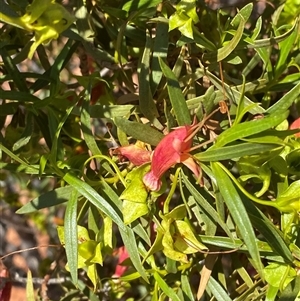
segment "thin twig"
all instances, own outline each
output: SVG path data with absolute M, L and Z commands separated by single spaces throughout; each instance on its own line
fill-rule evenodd
M 67 282 L 72 282 L 72 279 L 69 277 L 61 277 L 57 278 L 53 278 L 47 279 L 47 285 L 51 285 L 60 284 Z M 25 277 L 20 277 L 18 273 L 16 273 L 14 277 L 11 277 L 11 281 L 13 282 L 20 283 L 27 283 L 27 278 Z M 41 278 L 36 277 L 32 278 L 32 283 L 41 285 L 46 281 L 44 280 L 46 279 L 42 278 Z
M 24 249 L 11 252 L 10 253 L 5 255 L 1 257 L 0 256 L 0 260 L 4 260 L 3 259 L 13 255 L 29 251 L 34 250 L 41 248 L 48 247 L 54 247 L 59 248 L 63 245 L 56 245 L 51 244 L 47 245 L 42 245 L 35 247 L 28 248 Z

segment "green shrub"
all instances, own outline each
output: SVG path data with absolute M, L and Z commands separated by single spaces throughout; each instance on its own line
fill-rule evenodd
M 30 7 L 26 1 L 9 1 L 0 8 L 0 18 L 4 23 L 1 29 L 1 110 L 0 115 L 3 132 L 1 136 L 1 169 L 4 177 L 11 173 L 23 178 L 54 179 L 39 194 L 17 211 L 35 220 L 37 210 L 65 208 L 64 224 L 58 228 L 59 241 L 65 249 L 67 265 L 74 287 L 66 286 L 65 301 L 71 293 L 74 299 L 84 295 L 91 300 L 196 300 L 288 300 L 299 298 L 300 282 L 299 276 L 300 258 L 299 234 L 300 190 L 300 144 L 296 129 L 290 130 L 289 123 L 299 117 L 300 74 L 299 19 L 294 17 L 298 7 L 296 1 L 268 6 L 260 17 L 255 18 L 252 2 L 239 9 L 212 10 L 201 1 L 104 1 L 74 1 L 66 8 L 55 2 L 34 0 Z M 109 262 L 118 256 L 124 260 L 124 269 Z M 81 62 L 81 76 L 73 70 L 76 60 Z

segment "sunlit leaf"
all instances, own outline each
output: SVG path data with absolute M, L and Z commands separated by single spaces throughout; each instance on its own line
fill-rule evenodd
M 65 181 L 67 182 L 82 195 L 86 197 L 88 201 L 89 201 L 95 206 L 108 216 L 126 233 L 126 228 L 123 222 L 118 214 L 110 204 L 104 199 L 91 187 L 88 184 L 77 178 L 73 175 L 69 173 L 67 173 L 64 177 Z
M 256 238 L 253 227 L 251 223 L 248 215 L 238 193 L 233 185 L 233 184 L 226 174 L 219 165 L 218 163 L 212 163 L 212 169 L 216 178 L 217 183 L 224 200 L 237 226 L 240 230 L 241 228 L 240 235 L 244 241 L 248 248 L 250 254 L 253 260 L 253 263 L 259 274 L 262 276 L 262 271 L 263 267 L 260 256 L 258 248 L 256 243 Z
M 129 224 L 138 218 L 148 213 L 149 209 L 147 204 L 148 192 L 143 182 L 143 177 L 150 169 L 150 164 L 146 164 L 134 169 L 129 173 L 128 173 L 125 179 L 127 185 L 125 189 L 120 196 L 120 199 L 124 200 L 123 203 L 123 211 L 122 209 L 125 224 Z

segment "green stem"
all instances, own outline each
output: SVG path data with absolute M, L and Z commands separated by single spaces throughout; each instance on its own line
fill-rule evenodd
M 219 162 L 216 163 L 227 173 L 227 174 L 235 184 L 241 191 L 243 194 L 253 201 L 262 205 L 271 206 L 276 208 L 277 209 L 278 209 L 278 205 L 276 201 L 273 201 L 261 200 L 257 198 L 248 192 L 238 181 L 224 165 Z
M 96 158 L 104 159 L 105 160 L 109 162 L 113 167 L 115 171 L 118 176 L 124 187 L 126 187 L 126 183 L 124 178 L 121 172 L 116 164 L 113 160 L 108 157 L 107 156 L 98 154 L 99 155 L 95 155 L 86 160 L 83 166 L 84 167 L 92 160 Z
M 163 210 L 164 214 L 167 214 L 169 211 L 169 204 L 174 193 L 177 185 L 177 182 L 180 170 L 181 170 L 180 166 L 179 168 L 177 168 L 173 179 L 171 188 L 167 197 L 164 203 Z

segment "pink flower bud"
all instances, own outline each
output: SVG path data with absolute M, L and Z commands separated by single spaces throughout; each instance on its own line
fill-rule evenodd
M 118 148 L 113 151 L 113 154 L 118 155 L 124 156 L 125 157 L 136 166 L 139 166 L 145 163 L 150 162 L 151 158 L 151 152 L 135 144 L 134 146 L 133 144 L 128 146 L 120 147 Z

